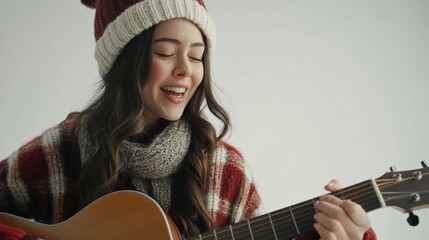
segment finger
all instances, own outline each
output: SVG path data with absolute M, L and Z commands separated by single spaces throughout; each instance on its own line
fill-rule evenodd
M 327 232 L 333 233 L 337 239 L 348 239 L 347 233 L 341 223 L 337 220 L 329 217 L 325 214 L 321 212 L 320 212 L 316 214 L 315 213 L 314 219 L 315 219 L 317 223 L 321 224 L 321 231 L 325 233 L 323 234 L 328 234 Z
M 340 180 L 334 179 L 332 180 L 325 186 L 325 190 L 332 192 L 335 191 L 340 190 L 342 187 L 339 181 Z
M 315 216 L 315 217 L 321 214 L 325 215 L 327 218 L 331 219 L 337 223 L 340 224 L 343 230 L 342 234 L 355 236 L 356 232 L 360 233 L 360 227 L 355 224 L 349 217 L 345 211 L 339 206 L 327 201 L 319 200 L 321 201 L 316 202 L 316 207 L 319 212 Z M 327 226 L 326 224 L 335 224 L 333 223 L 324 221 L 322 224 L 327 228 L 332 231 L 336 231 L 337 234 L 339 230 L 336 228 L 334 229 L 335 225 L 331 225 Z M 320 220 L 315 220 L 318 221 Z
M 344 201 L 339 198 L 332 195 L 322 195 L 324 196 L 320 196 L 319 200 L 328 202 L 337 206 L 340 206 Z
M 362 229 L 366 231 L 370 226 L 370 221 L 368 216 L 364 210 L 363 210 L 362 206 L 356 203 L 349 200 L 343 201 L 340 206 L 345 212 L 352 221 L 358 226 L 362 227 Z
M 370 226 L 369 219 L 364 210 L 359 205 L 348 200 L 345 201 L 339 200 L 344 202 L 339 206 L 327 201 L 321 201 L 316 202 L 316 207 L 319 211 L 319 213 L 323 213 L 328 217 L 334 219 L 339 222 L 342 226 L 347 235 L 352 239 L 362 239 L 364 233 Z M 325 226 L 329 229 L 329 227 Z M 335 198 L 330 199 L 336 199 Z
M 340 240 L 338 239 L 344 240 L 342 239 L 346 240 L 348 239 L 347 236 L 338 236 L 333 232 L 328 229 L 322 224 L 317 222 L 313 225 L 315 229 L 319 235 L 319 236 L 321 240 L 325 239 L 334 240 Z
M 337 240 L 337 239 L 334 233 L 331 232 L 327 229 L 321 224 L 320 223 L 316 223 L 315 222 L 314 227 L 316 230 L 320 237 L 320 239 L 324 239 Z

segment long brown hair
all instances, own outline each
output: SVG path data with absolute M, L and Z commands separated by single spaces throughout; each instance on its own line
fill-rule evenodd
M 144 128 L 143 116 L 144 112 L 144 106 L 142 101 L 141 90 L 150 73 L 152 58 L 152 39 L 156 26 L 153 26 L 132 39 L 125 47 L 107 75 L 102 78 L 99 94 L 86 109 L 72 116 L 76 121 L 74 132 L 77 137 L 85 125 L 89 133 L 95 140 L 99 147 L 96 153 L 81 166 L 81 171 L 77 185 L 81 207 L 110 192 L 127 188 L 127 177 L 124 168 L 125 163 L 119 153 L 122 141 L 137 136 L 143 132 Z M 203 195 L 207 184 L 209 163 L 208 158 L 220 139 L 225 135 L 230 127 L 230 122 L 228 114 L 216 100 L 213 93 L 210 72 L 210 58 L 205 53 L 203 57 L 204 73 L 203 79 L 186 108 L 182 117 L 189 121 L 192 129 L 191 144 L 181 169 L 174 177 L 173 197 L 176 213 L 183 231 L 187 235 L 214 228 L 214 223 L 204 203 Z M 203 111 L 205 107 L 224 124 L 219 136 L 211 123 L 205 117 Z

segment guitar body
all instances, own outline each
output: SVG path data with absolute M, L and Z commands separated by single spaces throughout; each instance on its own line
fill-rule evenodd
M 134 191 L 122 191 L 109 194 L 95 201 L 67 220 L 58 224 L 48 225 L 39 223 L 4 213 L 0 213 L 0 222 L 13 227 L 21 228 L 29 234 L 36 234 L 48 240 L 73 240 L 77 239 L 84 240 L 86 239 L 91 240 L 95 239 L 112 240 L 123 239 L 136 240 L 147 239 L 172 240 L 181 239 L 180 235 L 172 220 L 168 217 L 154 200 L 144 194 Z

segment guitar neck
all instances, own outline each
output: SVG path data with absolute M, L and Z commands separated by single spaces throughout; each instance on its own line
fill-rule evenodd
M 206 240 L 215 239 L 233 239 L 237 240 L 244 239 L 250 239 L 254 240 L 263 239 L 291 239 L 313 230 L 314 221 L 313 217 L 317 212 L 315 204 L 319 197 L 288 207 L 254 218 L 241 222 L 211 231 L 189 238 L 189 240 L 193 240 L 202 239 Z M 379 199 L 379 195 L 377 195 L 377 187 L 373 185 L 373 181 L 369 180 L 351 186 L 332 193 L 330 194 L 345 200 L 351 200 L 361 205 L 365 211 L 369 212 L 382 206 Z

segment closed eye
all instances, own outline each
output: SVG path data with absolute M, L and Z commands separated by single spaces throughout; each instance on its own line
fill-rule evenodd
M 171 57 L 175 54 L 169 54 L 155 53 L 157 55 L 161 57 L 167 58 L 170 57 Z
M 196 61 L 202 62 L 202 59 L 194 57 L 189 57 L 192 59 Z

